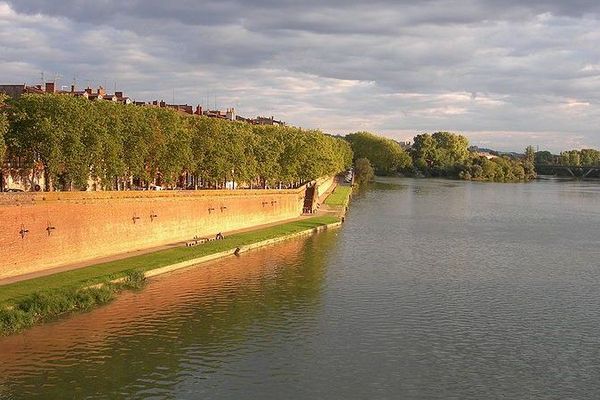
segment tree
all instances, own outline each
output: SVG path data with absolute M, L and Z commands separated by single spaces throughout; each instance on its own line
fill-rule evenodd
M 551 152 L 547 151 L 539 151 L 535 153 L 535 155 L 534 160 L 535 164 L 553 164 L 555 161 L 556 156 L 554 156 Z
M 411 154 L 415 168 L 428 175 L 441 176 L 457 176 L 465 164 L 469 161 L 470 153 L 468 149 L 469 145 L 467 138 L 463 136 L 447 132 L 437 132 L 432 135 L 426 134 L 417 135 L 414 139 L 414 143 L 412 147 Z
M 6 144 L 4 139 L 8 129 L 8 119 L 5 113 L 5 104 L 6 96 L 0 94 L 0 168 L 2 166 L 6 152 Z
M 583 149 L 580 151 L 581 165 L 586 166 L 596 166 L 600 165 L 600 151 L 593 149 Z
M 454 134 L 447 132 L 437 132 L 432 135 L 432 139 L 434 140 L 436 149 L 435 153 L 434 165 L 443 169 L 446 170 L 450 169 L 465 162 L 469 156 L 469 143 L 467 138 L 461 135 Z
M 515 169 L 517 178 L 515 179 L 520 180 L 525 179 L 526 176 L 528 180 L 529 179 L 533 179 L 537 175 L 535 169 L 536 154 L 533 146 L 530 145 L 525 148 L 525 157 L 522 164 L 520 169 L 518 168 Z
M 252 127 L 256 142 L 254 154 L 256 158 L 257 166 L 257 176 L 259 183 L 263 188 L 270 187 L 274 187 L 280 179 L 282 171 L 282 167 L 279 161 L 286 145 L 279 139 L 279 132 L 280 128 L 275 126 L 257 126 Z
M 24 168 L 32 170 L 38 161 L 42 164 L 45 177 L 46 191 L 53 190 L 59 175 L 64 169 L 63 160 L 63 133 L 58 124 L 58 119 L 62 118 L 60 101 L 55 96 L 23 95 L 14 101 L 9 130 L 7 135 L 11 144 L 11 153 L 21 159 Z
M 525 161 L 534 165 L 536 156 L 533 146 L 530 145 L 526 147 L 525 152 Z
M 378 175 L 392 175 L 411 166 L 412 162 L 411 158 L 398 143 L 390 139 L 381 137 L 367 132 L 358 132 L 345 136 L 351 145 L 355 160 L 362 158 L 366 158 L 370 160 Z
M 367 183 L 373 181 L 375 176 L 375 172 L 369 160 L 365 158 L 361 158 L 355 161 L 354 174 L 356 182 L 359 184 Z
M 561 165 L 570 166 L 580 166 L 581 162 L 581 156 L 579 151 L 575 150 L 570 150 L 572 151 L 567 151 L 561 152 L 560 157 L 560 163 Z
M 421 134 L 414 137 L 413 141 L 413 145 L 411 149 L 411 155 L 413 160 L 413 164 L 415 168 L 423 172 L 429 171 L 430 166 L 434 163 L 436 156 L 436 144 L 431 135 L 429 134 Z
M 10 121 L 6 137 L 12 155 L 19 157 L 29 172 L 41 165 L 46 177 L 47 190 L 86 189 L 90 180 L 94 181 L 93 187 L 108 189 L 125 187 L 131 180 L 136 185 L 147 187 L 153 183 L 175 186 L 181 184 L 185 175 L 192 175 L 196 184 L 201 178 L 207 186 L 220 187 L 227 181 L 233 180 L 251 185 L 255 183 L 272 186 L 279 184 L 291 185 L 338 173 L 351 164 L 352 154 L 350 146 L 345 140 L 327 135 L 317 130 L 306 131 L 298 128 L 278 126 L 260 127 L 239 122 L 187 115 L 168 108 L 132 106 L 103 101 L 91 101 L 66 95 L 47 95 L 25 95 L 11 103 Z M 4 114 L 0 114 L 0 157 L 4 152 Z

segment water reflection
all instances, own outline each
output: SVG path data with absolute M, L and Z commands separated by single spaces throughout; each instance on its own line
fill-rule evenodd
M 187 380 L 201 380 L 247 353 L 260 352 L 277 345 L 273 334 L 290 339 L 299 334 L 297 327 L 301 324 L 305 333 L 319 308 L 327 249 L 334 244 L 335 232 L 319 235 L 319 247 L 314 247 L 315 238 L 285 242 L 275 247 L 245 254 L 239 258 L 231 258 L 210 265 L 173 274 L 153 282 L 140 293 L 126 293 L 108 306 L 53 323 L 36 327 L 21 335 L 0 339 L 0 398 L 35 398 L 44 392 L 44 398 L 80 398 L 84 397 L 115 398 L 147 397 L 173 394 L 175 385 Z M 244 346 L 249 337 L 253 339 L 251 346 Z

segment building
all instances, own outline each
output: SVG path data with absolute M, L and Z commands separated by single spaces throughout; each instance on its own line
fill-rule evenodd
M 489 160 L 496 158 L 498 158 L 499 157 L 488 152 L 480 151 L 476 152 L 476 153 L 479 157 L 483 157 Z
M 44 166 L 40 163 L 35 164 L 32 168 L 25 168 L 24 162 L 18 157 L 7 157 L 0 169 L 0 192 L 7 191 L 42 191 L 45 186 Z
M 16 98 L 23 94 L 32 93 L 42 94 L 46 92 L 41 88 L 41 85 L 33 86 L 29 86 L 25 84 L 20 85 L 8 84 L 0 85 L 0 92 L 9 96 L 9 97 Z
M 25 84 L 15 84 L 0 85 L 0 93 L 3 93 L 13 98 L 16 98 L 24 94 L 55 94 L 70 95 L 76 97 L 83 97 L 89 100 L 106 100 L 124 104 L 132 104 L 132 100 L 121 92 L 116 92 L 113 94 L 108 94 L 102 86 L 98 87 L 95 91 L 89 87 L 80 91 L 76 90 L 76 85 L 71 85 L 69 90 L 57 90 L 55 82 L 47 82 L 44 86 L 40 85 L 32 86 Z
M 169 104 L 162 100 L 161 101 L 155 100 L 151 102 L 135 101 L 124 95 L 123 91 L 116 91 L 112 94 L 107 93 L 105 89 L 101 86 L 94 90 L 89 86 L 83 90 L 77 90 L 74 84 L 70 86 L 70 90 L 57 90 L 56 82 L 47 82 L 43 85 L 38 85 L 32 86 L 25 84 L 16 84 L 0 85 L 0 93 L 4 93 L 11 97 L 15 98 L 27 93 L 40 94 L 53 94 L 68 95 L 76 97 L 82 97 L 89 100 L 94 101 L 104 100 L 124 104 L 134 104 L 137 106 L 150 106 L 173 109 L 179 112 L 191 115 L 222 119 L 232 121 L 237 121 L 255 125 L 286 126 L 285 122 L 279 120 L 275 120 L 273 116 L 269 117 L 258 116 L 255 118 L 247 118 L 237 115 L 235 108 L 227 108 L 224 112 L 218 109 L 212 110 L 208 109 L 204 110 L 199 104 L 195 107 L 187 104 Z
M 253 120 L 256 125 L 270 125 L 285 126 L 285 123 L 282 121 L 275 120 L 273 116 L 269 117 L 271 118 L 258 116 L 257 118 Z

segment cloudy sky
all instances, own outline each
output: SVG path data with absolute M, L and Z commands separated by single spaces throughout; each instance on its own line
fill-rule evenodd
M 368 0 L 224 0 L 211 2 L 199 0 L 0 0 L 0 73 L 3 83 L 39 83 L 43 70 L 47 78 L 59 74 L 61 85 L 105 85 L 111 90 L 115 85 L 137 100 L 163 99 L 180 103 L 217 105 L 223 109 L 233 105 L 242 116 L 273 115 L 291 124 L 341 134 L 366 129 L 405 141 L 418 133 L 445 130 L 465 133 L 473 144 L 504 150 L 519 150 L 529 144 L 556 151 L 567 148 L 600 147 L 600 2 L 593 0 L 476 0 Z

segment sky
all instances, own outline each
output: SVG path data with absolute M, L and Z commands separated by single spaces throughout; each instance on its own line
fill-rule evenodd
M 418 133 L 448 131 L 465 134 L 474 145 L 507 151 L 522 151 L 527 144 L 557 152 L 564 149 L 600 147 L 600 2 L 593 0 L 421 0 L 300 0 L 170 0 L 0 0 L 0 83 L 40 84 L 42 71 L 47 81 L 58 77 L 59 85 L 98 86 L 121 90 L 136 100 L 160 100 L 221 108 L 233 107 L 243 116 L 272 115 L 292 125 L 320 129 L 335 135 L 367 130 L 399 140 L 409 140 Z

